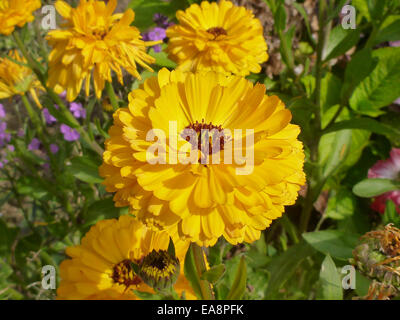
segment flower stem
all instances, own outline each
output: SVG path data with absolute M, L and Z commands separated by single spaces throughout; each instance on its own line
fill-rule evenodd
M 118 101 L 113 87 L 112 83 L 106 81 L 105 87 L 112 106 L 114 111 L 116 111 L 119 107 Z
M 330 23 L 326 23 L 327 11 L 327 4 L 326 0 L 321 0 L 319 3 L 319 25 L 317 49 L 316 74 L 315 101 L 315 130 L 313 139 L 310 143 L 310 159 L 313 165 L 308 179 L 309 183 L 305 202 L 302 209 L 300 225 L 300 233 L 307 231 L 308 226 L 313 208 L 313 204 L 324 184 L 321 185 L 319 167 L 318 162 L 318 151 L 319 141 L 321 137 L 321 85 L 323 73 L 323 53 L 327 38 L 327 35 L 330 31 Z
M 195 262 L 196 268 L 200 278 L 203 273 L 207 271 L 207 270 L 203 248 L 194 243 L 193 243 L 191 247 L 192 248 Z M 209 282 L 205 280 L 200 280 L 200 286 L 202 298 L 204 300 L 213 300 L 215 299 L 213 291 Z

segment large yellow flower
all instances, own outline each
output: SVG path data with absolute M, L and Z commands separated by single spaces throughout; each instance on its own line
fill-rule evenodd
M 154 293 L 153 289 L 144 283 L 131 267 L 130 262 L 137 263 L 154 250 L 167 250 L 169 243 L 169 235 L 165 232 L 157 232 L 148 229 L 139 221 L 131 216 L 121 216 L 119 220 L 113 219 L 101 221 L 91 228 L 82 240 L 80 245 L 67 248 L 67 254 L 72 258 L 62 262 L 60 266 L 61 281 L 57 293 L 57 299 L 88 299 L 95 300 L 112 299 L 125 300 L 138 299 L 133 290 L 149 293 Z M 177 257 L 181 262 L 181 274 L 173 287 L 179 295 L 185 294 L 186 299 L 196 299 L 187 279 L 183 276 L 183 263 L 188 246 L 188 242 L 176 241 L 175 248 Z
M 25 58 L 22 58 L 17 51 L 11 51 L 8 55 L 9 58 L 0 58 L 0 99 L 10 98 L 15 95 L 23 95 L 29 91 L 38 106 L 41 107 L 36 90 L 44 90 L 37 78 L 29 67 L 25 66 L 26 62 Z
M 106 81 L 111 82 L 111 69 L 117 74 L 119 82 L 123 83 L 122 67 L 134 76 L 141 79 L 137 69 L 138 64 L 152 71 L 147 64 L 156 61 L 146 53 L 146 47 L 159 42 L 143 42 L 138 29 L 130 25 L 134 19 L 134 13 L 130 8 L 123 14 L 113 14 L 117 4 L 117 0 L 110 0 L 107 4 L 103 1 L 89 0 L 81 0 L 77 8 L 72 8 L 63 1 L 56 1 L 56 9 L 66 21 L 62 29 L 49 32 L 47 39 L 53 49 L 49 57 L 49 84 L 58 94 L 67 90 L 67 99 L 73 101 L 79 93 L 85 79 L 86 95 L 89 95 L 91 76 L 94 80 L 94 89 L 99 99 Z
M 37 10 L 41 5 L 41 0 L 0 0 L 0 33 L 6 35 L 10 35 L 14 30 L 16 26 L 23 27 L 26 23 L 34 20 L 33 11 Z
M 213 70 L 245 76 L 252 72 L 257 73 L 261 71 L 260 64 L 268 60 L 267 45 L 263 36 L 263 31 L 260 21 L 254 17 L 251 11 L 241 7 L 235 6 L 229 1 L 221 0 L 218 4 L 203 1 L 200 6 L 196 4 L 191 5 L 186 11 L 178 11 L 176 16 L 180 23 L 167 29 L 167 37 L 169 38 L 168 51 L 170 58 L 178 63 L 183 71 Z
M 134 214 L 149 226 L 166 230 L 204 246 L 213 245 L 222 234 L 230 243 L 235 244 L 243 241 L 252 242 L 259 238 L 260 232 L 269 226 L 272 220 L 280 217 L 284 210 L 284 206 L 294 204 L 301 185 L 306 182 L 303 170 L 304 155 L 301 142 L 296 139 L 300 131 L 298 126 L 290 124 L 291 114 L 278 97 L 265 95 L 265 86 L 260 84 L 254 85 L 246 79 L 235 76 L 227 77 L 214 72 L 196 73 L 184 73 L 162 69 L 156 77 L 147 79 L 142 87 L 131 92 L 129 107 L 117 110 L 114 115 L 114 124 L 109 131 L 110 137 L 107 141 L 100 173 L 105 179 L 104 183 L 108 192 L 116 192 L 114 199 L 117 206 L 129 206 Z M 154 150 L 155 142 L 150 141 L 152 128 L 156 132 L 164 132 L 166 137 L 165 158 L 161 147 L 158 154 Z M 201 133 L 202 129 L 213 129 L 221 135 L 219 148 L 222 152 L 217 153 L 218 139 L 211 140 Z M 194 150 L 194 162 L 184 164 L 183 159 Z M 151 164 L 161 156 L 165 163 Z M 220 164 L 213 160 L 213 156 L 220 154 Z M 250 138 L 254 129 L 254 146 Z M 189 131 L 194 139 L 184 135 Z M 245 157 L 242 162 L 236 153 Z M 173 153 L 179 151 L 179 159 Z M 251 154 L 255 162 L 251 166 Z M 175 123 L 178 134 L 174 133 Z M 243 129 L 236 133 L 234 129 Z M 160 143 L 164 140 L 160 134 Z

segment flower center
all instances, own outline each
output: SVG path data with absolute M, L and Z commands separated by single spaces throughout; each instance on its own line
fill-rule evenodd
M 212 27 L 214 28 L 210 28 L 206 31 L 209 33 L 213 35 L 215 40 L 218 36 L 223 35 L 227 35 L 227 31 L 224 28 L 220 27 Z
M 94 37 L 98 40 L 104 40 L 104 39 L 106 36 L 108 32 L 108 31 L 102 28 L 94 29 L 92 33 Z
M 114 266 L 114 268 L 112 276 L 113 281 L 118 284 L 125 285 L 127 288 L 134 285 L 137 285 L 142 282 L 142 281 L 139 276 L 138 277 L 132 268 L 131 263 L 131 261 L 127 259 Z
M 207 154 L 207 150 L 209 155 L 224 150 L 224 146 L 226 137 L 225 136 L 224 131 L 221 125 L 217 126 L 211 123 L 208 124 L 204 122 L 203 118 L 201 123 L 197 121 L 191 124 L 185 128 L 182 135 L 185 140 L 192 143 L 193 147 L 203 151 Z

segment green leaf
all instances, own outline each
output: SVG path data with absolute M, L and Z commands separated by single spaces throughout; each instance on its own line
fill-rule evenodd
M 282 32 L 280 35 L 281 43 L 280 50 L 282 58 L 284 62 L 288 67 L 289 69 L 293 70 L 294 68 L 294 57 L 292 47 L 293 40 L 295 32 L 295 26 L 293 26 L 285 33 Z
M 328 133 L 348 129 L 361 129 L 369 131 L 378 134 L 384 135 L 389 137 L 396 136 L 400 135 L 400 130 L 397 129 L 370 118 L 366 118 L 355 118 L 354 119 L 341 121 L 333 124 L 331 127 L 324 131 L 324 133 Z
M 352 192 L 345 188 L 341 188 L 337 191 L 333 190 L 329 198 L 326 210 L 325 211 L 325 215 L 330 218 L 338 220 L 342 220 L 352 216 L 355 210 L 356 206 L 356 200 Z
M 226 299 L 227 300 L 240 300 L 243 296 L 245 292 L 246 288 L 247 274 L 246 266 L 245 257 L 242 257 L 239 264 L 234 281 Z
M 112 197 L 109 198 L 98 200 L 92 203 L 89 207 L 87 212 L 85 216 L 85 227 L 92 225 L 101 220 L 108 219 L 117 218 L 120 216 L 121 208 L 116 208 Z
M 341 281 L 341 278 L 338 272 L 335 264 L 331 257 L 327 255 L 324 260 L 321 266 L 320 274 L 321 292 L 321 300 L 343 300 L 343 293 Z
M 341 260 L 346 260 L 352 257 L 352 252 L 358 241 L 359 236 L 354 234 L 347 234 L 343 232 L 336 230 L 323 230 L 325 231 L 320 231 L 305 233 L 301 236 L 316 250 L 325 254 Z
M 376 45 L 383 42 L 392 41 L 396 41 L 400 40 L 400 16 L 398 15 L 394 16 L 393 14 L 393 16 L 389 16 L 382 25 L 382 26 L 375 40 L 374 44 Z
M 326 73 L 321 82 L 321 94 L 320 103 L 322 107 L 322 113 L 324 114 L 331 107 L 335 105 L 340 103 L 340 94 L 342 86 L 342 82 L 341 79 L 329 72 Z
M 100 183 L 104 180 L 99 176 L 98 170 L 99 164 L 94 161 L 88 157 L 76 157 L 71 160 L 71 164 L 68 168 L 72 174 L 74 176 L 78 179 L 85 182 L 90 183 Z
M 361 30 L 359 28 L 353 29 L 344 29 L 340 24 L 331 31 L 327 45 L 323 53 L 323 60 L 327 61 L 334 58 L 346 53 L 349 50 L 357 44 L 360 38 L 360 34 Z
M 342 101 L 346 103 L 351 96 L 354 90 L 359 84 L 362 80 L 369 76 L 376 66 L 378 62 L 378 58 L 372 58 L 372 49 L 366 48 L 368 49 L 363 49 L 355 53 L 352 57 L 346 68 L 345 72 L 344 83 L 342 88 L 341 97 Z
M 273 299 L 281 288 L 294 273 L 302 261 L 309 256 L 313 254 L 313 249 L 306 243 L 303 241 L 291 247 L 281 255 L 274 257 L 270 264 L 268 265 L 267 269 L 270 274 L 270 278 L 268 282 L 268 286 L 265 295 L 265 299 Z
M 284 5 L 280 4 L 274 15 L 274 28 L 276 32 L 276 33 L 280 34 L 279 33 L 284 31 L 286 27 L 286 11 Z
M 173 0 L 169 1 L 157 0 L 132 0 L 129 5 L 135 12 L 135 18 L 134 25 L 143 31 L 154 25 L 153 19 L 154 13 L 161 13 L 170 17 L 174 17 L 177 10 L 184 9 L 188 6 L 188 2 L 183 0 Z
M 400 182 L 394 181 L 394 180 L 378 178 L 372 179 L 366 179 L 356 184 L 353 188 L 353 193 L 360 197 L 368 198 L 377 196 L 389 191 L 400 190 Z
M 190 246 L 185 256 L 184 271 L 185 277 L 188 279 L 197 297 L 200 299 L 202 295 L 200 282 L 201 280 L 197 271 L 193 251 Z
M 214 284 L 219 281 L 224 274 L 225 272 L 225 265 L 221 264 L 220 264 L 210 268 L 210 269 L 203 273 L 200 279 L 202 280 L 206 280 L 213 284 Z
M 11 251 L 11 247 L 17 235 L 17 229 L 13 228 L 9 228 L 6 224 L 1 218 L 0 220 L 0 256 L 7 256 L 9 255 Z
M 382 219 L 383 224 L 387 224 L 392 223 L 397 227 L 400 227 L 400 216 L 396 209 L 396 205 L 395 204 L 392 200 L 388 200 L 386 203 L 385 211 L 383 216 Z
M 350 99 L 350 107 L 359 113 L 373 117 L 379 116 L 382 112 L 380 109 L 390 104 L 400 96 L 400 48 L 393 48 L 384 48 L 373 51 L 372 56 L 379 59 L 378 63 L 374 70 L 358 85 Z
M 162 47 L 162 51 L 160 52 L 155 52 L 154 49 L 150 49 L 148 54 L 156 59 L 155 65 L 156 64 L 160 67 L 164 67 L 172 69 L 175 69 L 177 65 L 176 63 L 168 58 L 168 54 L 164 51 L 166 47 L 166 44 L 163 44 Z

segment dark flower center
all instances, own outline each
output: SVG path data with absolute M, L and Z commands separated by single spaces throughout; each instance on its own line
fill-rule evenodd
M 215 40 L 218 36 L 223 35 L 227 35 L 227 31 L 224 28 L 220 27 L 212 27 L 214 28 L 210 28 L 206 31 L 209 33 L 213 35 Z
M 224 150 L 225 141 L 226 137 L 225 136 L 224 131 L 221 125 L 217 126 L 212 124 L 211 122 L 208 124 L 204 122 L 203 118 L 201 123 L 197 121 L 191 124 L 184 129 L 182 136 L 188 142 L 192 141 L 197 141 L 197 145 L 193 143 L 193 148 L 197 148 L 197 150 L 201 150 L 207 152 L 208 150 L 208 155 Z M 195 131 L 196 136 L 192 137 Z
M 136 275 L 136 274 L 132 268 L 130 260 L 127 259 L 114 266 L 113 275 L 112 273 L 112 278 L 114 282 L 122 285 L 125 285 L 127 288 L 133 285 L 137 285 L 142 282 L 142 281 L 138 275 Z

